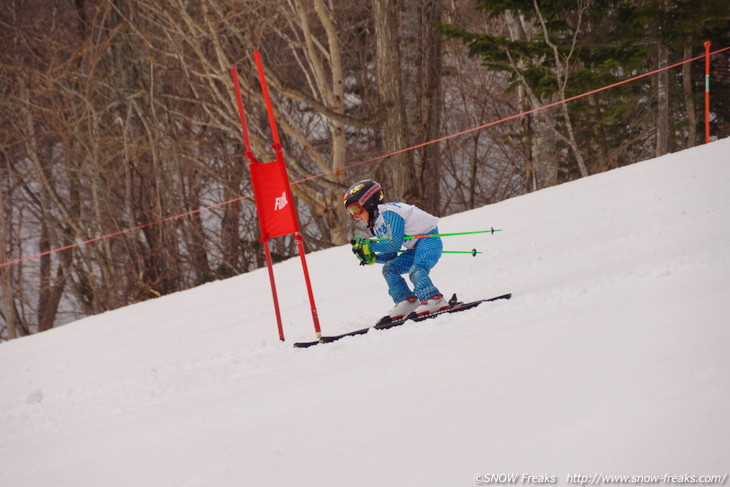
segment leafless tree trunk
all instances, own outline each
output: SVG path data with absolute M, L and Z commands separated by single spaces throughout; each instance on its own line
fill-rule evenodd
M 558 172 L 559 162 L 557 144 L 558 132 L 552 115 L 544 109 L 530 116 L 529 138 L 530 156 L 528 161 L 527 174 L 528 189 L 533 191 L 558 184 Z M 524 98 L 530 109 L 536 109 L 554 100 L 541 100 L 532 90 L 529 84 L 522 75 L 521 61 L 510 56 L 512 66 L 521 81 L 521 86 L 524 90 Z M 524 18 L 507 12 L 506 19 L 510 34 L 514 40 L 526 41 L 532 36 L 533 28 L 529 26 Z
M 658 157 L 668 152 L 669 130 L 669 74 L 667 70 L 663 70 L 657 74 L 657 114 L 655 155 Z M 668 65 L 668 49 L 661 45 L 658 45 L 658 65 L 661 67 Z
M 440 0 L 417 1 L 407 0 L 404 16 L 411 21 L 405 22 L 405 37 L 411 37 L 418 33 L 416 45 L 411 46 L 401 43 L 405 51 L 411 51 L 409 58 L 415 58 L 417 77 L 405 84 L 406 96 L 411 92 L 415 93 L 415 101 L 410 101 L 406 97 L 406 116 L 412 131 L 410 143 L 415 145 L 436 139 L 441 136 L 441 124 L 443 111 L 441 77 L 443 63 L 442 56 L 442 39 L 430 24 L 441 20 L 443 7 Z M 442 163 L 439 145 L 431 144 L 415 152 L 417 166 L 420 177 L 420 205 L 430 213 L 441 214 L 442 209 L 440 189 Z M 408 66 L 407 59 L 404 68 Z
M 0 285 L 2 309 L 0 309 L 0 318 L 4 322 L 7 339 L 13 339 L 19 336 L 19 330 L 23 328 L 16 304 L 16 297 L 19 281 L 13 277 L 17 266 L 6 265 L 0 269 Z M 7 161 L 3 161 L 4 165 L 2 169 L 3 176 L 0 180 L 0 184 L 2 188 L 2 198 L 0 206 L 0 262 L 4 263 L 12 260 L 12 249 L 17 247 L 12 240 L 13 230 L 11 222 L 14 213 L 12 203 L 15 199 L 13 192 L 9 187 L 11 182 L 10 177 L 10 169 L 7 165 Z M 0 340 L 3 336 L 3 330 L 0 328 Z
M 441 95 L 442 39 L 428 24 L 440 20 L 443 8 L 441 0 L 403 0 L 395 2 L 383 0 L 372 0 L 376 42 L 376 57 L 378 86 L 381 103 L 387 108 L 388 114 L 380 132 L 385 153 L 395 152 L 435 139 L 440 135 L 442 110 Z M 440 196 L 441 164 L 438 145 L 430 145 L 421 149 L 393 155 L 388 167 L 391 183 L 389 194 L 391 198 L 419 204 L 426 209 L 435 213 L 440 211 Z
M 403 96 L 404 92 L 401 71 L 404 62 L 400 47 L 399 23 L 400 13 L 399 2 L 383 0 L 372 0 L 373 15 L 375 28 L 377 84 L 381 104 L 388 110 L 380 132 L 384 152 L 389 153 L 409 147 L 408 124 Z M 420 198 L 418 191 L 413 151 L 392 155 L 388 171 L 391 176 L 391 185 L 389 193 L 391 199 L 412 202 Z
M 344 116 L 346 112 L 343 65 L 340 41 L 334 9 L 329 7 L 321 0 L 314 0 L 314 11 L 323 29 L 326 46 L 322 43 L 321 51 L 315 47 L 316 38 L 311 30 L 307 12 L 300 0 L 295 0 L 295 4 L 298 21 L 298 27 L 301 31 L 306 45 L 303 56 L 307 61 L 316 84 L 316 90 L 322 103 L 332 112 Z M 331 153 L 332 160 L 331 165 L 336 182 L 344 187 L 348 184 L 342 170 L 345 166 L 347 142 L 345 131 L 346 125 L 342 119 L 325 117 L 332 142 Z M 346 215 L 339 208 L 339 194 L 333 193 L 329 196 L 323 194 L 314 210 L 325 217 L 331 231 L 331 243 L 344 244 L 348 240 L 346 232 Z
M 697 143 L 697 118 L 695 110 L 695 104 L 693 99 L 691 69 L 691 63 L 685 62 L 682 66 L 682 79 L 685 107 L 687 119 L 687 147 L 694 147 Z M 692 58 L 692 47 L 685 47 L 683 53 L 683 58 L 686 61 Z

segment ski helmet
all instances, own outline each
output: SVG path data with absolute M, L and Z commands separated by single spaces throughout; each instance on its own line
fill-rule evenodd
M 382 186 L 374 180 L 366 179 L 353 184 L 345 194 L 343 199 L 345 207 L 354 215 L 358 215 L 364 211 L 373 214 L 379 204 L 383 202 L 384 198 L 384 192 Z

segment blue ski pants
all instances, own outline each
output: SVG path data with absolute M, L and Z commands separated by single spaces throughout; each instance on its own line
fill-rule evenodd
M 415 295 L 422 303 L 437 294 L 441 294 L 432 282 L 429 276 L 430 270 L 436 265 L 442 254 L 443 246 L 441 238 L 420 239 L 415 247 L 404 252 L 385 263 L 382 271 L 387 284 L 389 294 L 396 304 Z M 402 275 L 408 273 L 414 288 L 412 292 Z M 437 229 L 432 232 L 437 234 Z

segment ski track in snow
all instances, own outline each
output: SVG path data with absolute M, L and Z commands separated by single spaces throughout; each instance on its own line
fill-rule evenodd
M 287 342 L 279 342 L 265 269 L 85 319 L 41 334 L 0 345 L 0 486 L 216 486 L 253 485 L 442 486 L 475 485 L 475 473 L 553 474 L 565 486 L 568 474 L 662 475 L 666 474 L 721 475 L 730 470 L 729 422 L 730 264 L 730 139 L 723 140 L 441 219 L 441 232 L 502 228 L 498 234 L 443 238 L 445 249 L 484 251 L 479 257 L 445 255 L 431 276 L 447 298 L 455 291 L 464 301 L 513 292 L 512 300 L 487 303 L 471 310 L 301 350 L 291 348 L 293 341 L 314 339 L 311 317 L 298 257 L 277 265 L 275 270 Z M 378 265 L 360 268 L 347 246 L 307 254 L 323 333 L 338 334 L 373 324 L 391 305 Z

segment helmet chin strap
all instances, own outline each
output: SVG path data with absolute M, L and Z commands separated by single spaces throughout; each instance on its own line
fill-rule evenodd
M 369 213 L 369 220 L 367 226 L 368 229 L 372 235 L 376 235 L 373 229 L 378 210 L 376 209 L 367 213 Z

